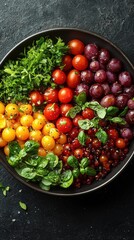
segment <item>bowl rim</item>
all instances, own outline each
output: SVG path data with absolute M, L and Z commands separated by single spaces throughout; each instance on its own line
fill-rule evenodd
M 31 184 L 17 174 L 18 173 L 15 174 L 10 167 L 10 165 L 6 164 L 1 158 L 0 161 L 8 172 L 19 181 L 25 185 L 36 191 L 50 195 L 69 197 L 70 196 L 76 196 L 85 194 L 93 192 L 105 186 L 115 179 L 123 170 L 128 164 L 134 155 L 134 151 L 133 151 L 121 168 L 112 176 L 107 180 L 106 179 L 104 183 L 101 183 L 97 186 L 93 188 L 79 192 L 70 193 L 54 192 L 50 191 L 46 191 L 42 189 Z M 4 62 L 11 52 L 12 52 L 18 47 L 32 38 L 36 37 L 45 33 L 47 33 L 59 31 L 76 31 L 80 33 L 90 34 L 91 35 L 97 38 L 102 40 L 102 41 L 106 42 L 110 45 L 116 50 L 120 53 L 127 62 L 130 67 L 134 72 L 134 67 L 133 65 L 124 52 L 116 45 L 106 38 L 102 36 L 101 35 L 91 31 L 85 30 L 79 28 L 63 27 L 55 27 L 57 28 L 52 28 L 40 31 L 30 35 L 25 38 L 19 42 L 7 52 L 0 62 L 0 68 Z M 5 156 L 1 157 L 4 158 L 4 157 Z

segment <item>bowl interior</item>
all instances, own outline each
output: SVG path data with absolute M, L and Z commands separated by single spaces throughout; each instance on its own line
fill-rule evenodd
M 12 49 L 8 52 L 1 62 L 0 65 L 1 69 L 3 67 L 4 63 L 10 59 L 16 59 L 20 53 L 21 52 L 23 51 L 24 47 L 31 45 L 34 41 L 40 38 L 41 36 L 46 37 L 54 38 L 56 37 L 60 37 L 67 43 L 69 40 L 74 39 L 78 39 L 82 41 L 86 44 L 91 43 L 96 43 L 99 47 L 103 48 L 107 48 L 110 52 L 112 54 L 110 55 L 120 59 L 124 66 L 125 70 L 129 71 L 133 78 L 134 76 L 134 69 L 131 63 L 122 51 L 117 47 L 109 41 L 102 37 L 94 33 L 89 32 L 81 30 L 75 29 L 59 28 L 61 29 L 53 29 L 40 32 L 29 37 L 22 41 L 18 44 Z M 134 147 L 134 139 L 131 143 L 130 147 L 129 152 L 126 158 L 116 167 L 103 179 L 97 182 L 95 182 L 90 185 L 85 185 L 78 189 L 68 188 L 70 189 L 61 189 L 57 188 L 53 189 L 47 192 L 41 189 L 35 184 L 28 182 L 27 182 L 17 174 L 11 166 L 7 163 L 6 158 L 3 152 L 1 150 L 0 153 L 0 157 L 4 166 L 13 176 L 26 185 L 38 191 L 50 194 L 64 196 L 77 195 L 90 192 L 95 190 L 103 186 L 104 186 L 117 176 L 125 167 L 128 163 L 132 157 L 134 153 L 133 149 Z

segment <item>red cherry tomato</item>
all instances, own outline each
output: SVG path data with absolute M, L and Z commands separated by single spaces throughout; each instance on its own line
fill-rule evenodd
M 85 56 L 78 54 L 80 55 L 77 55 L 73 58 L 72 63 L 73 67 L 78 70 L 80 71 L 85 70 L 88 66 L 88 60 Z
M 68 112 L 73 106 L 72 104 L 61 104 L 60 109 L 61 114 L 62 116 L 66 116 L 66 115 Z
M 67 78 L 67 83 L 68 87 L 72 88 L 76 88 L 78 84 L 80 84 L 81 79 L 80 74 L 80 72 L 75 69 L 73 69 L 68 73 Z
M 58 94 L 59 101 L 62 103 L 67 103 L 71 102 L 71 101 L 73 98 L 73 91 L 69 88 L 64 88 L 60 89 L 60 90 Z
M 82 115 L 84 119 L 89 119 L 90 120 L 94 118 L 95 116 L 94 111 L 92 109 L 88 108 L 87 108 L 82 111 Z
M 58 90 L 56 89 L 54 89 L 50 87 L 51 88 L 46 89 L 44 93 L 44 101 L 47 101 L 47 103 L 51 103 L 58 102 Z
M 60 114 L 60 110 L 59 106 L 55 103 L 49 103 L 49 105 L 48 103 L 44 109 L 44 113 L 43 111 L 45 118 L 46 116 L 47 120 L 52 121 L 52 120 L 56 120 L 59 116 Z
M 30 103 L 33 105 L 37 106 L 41 105 L 44 101 L 44 99 L 43 94 L 38 91 L 32 91 L 29 96 L 30 98 Z
M 109 138 L 114 139 L 112 140 L 116 140 L 119 136 L 118 131 L 115 129 L 109 129 L 107 132 L 109 136 Z
M 72 39 L 74 40 L 70 40 L 68 43 L 69 49 L 70 49 L 70 53 L 74 55 L 81 54 L 85 51 L 84 50 L 85 47 L 83 42 L 77 39 Z
M 116 147 L 120 149 L 122 149 L 126 147 L 126 144 L 124 139 L 122 138 L 118 138 L 115 143 Z
M 52 76 L 54 82 L 59 85 L 64 84 L 66 80 L 66 75 L 62 70 L 58 69 L 57 69 L 53 71 Z
M 65 71 L 69 71 L 72 67 L 72 59 L 70 55 L 66 55 L 63 57 L 63 61 L 62 61 L 64 66 L 63 70 Z
M 71 122 L 70 118 L 64 117 L 59 118 L 56 122 L 56 126 L 58 130 L 62 133 L 66 133 L 70 131 L 72 128 L 72 120 Z

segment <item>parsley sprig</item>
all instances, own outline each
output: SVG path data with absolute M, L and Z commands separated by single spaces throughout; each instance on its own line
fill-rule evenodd
M 29 96 L 29 92 L 35 89 L 42 89 L 48 86 L 53 86 L 53 82 L 51 78 L 51 73 L 54 68 L 58 66 L 62 66 L 62 59 L 63 55 L 67 52 L 68 48 L 65 44 L 61 38 L 56 38 L 58 39 L 53 40 L 49 38 L 44 39 L 42 36 L 40 39 L 36 41 L 33 45 L 26 48 L 23 53 L 22 52 L 17 60 L 9 60 L 0 71 L 0 79 L 1 77 L 0 86 L 0 99 L 4 102 L 12 101 L 13 102 L 27 101 Z

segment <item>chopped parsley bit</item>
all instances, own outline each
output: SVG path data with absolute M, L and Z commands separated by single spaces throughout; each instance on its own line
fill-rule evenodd
M 0 99 L 5 103 L 9 101 L 16 102 L 25 102 L 29 100 L 28 96 L 30 92 L 34 89 L 39 89 L 42 85 L 42 89 L 52 85 L 53 88 L 53 82 L 51 78 L 51 73 L 54 68 L 62 65 L 62 59 L 64 55 L 68 52 L 68 47 L 61 38 L 57 38 L 53 40 L 49 38 L 45 38 L 41 37 L 41 38 L 32 44 L 32 46 L 28 46 L 20 55 L 17 60 L 9 60 L 0 71 L 0 76 L 1 80 L 0 85 Z
M 27 208 L 26 204 L 20 201 L 19 200 L 19 204 L 22 209 L 26 211 L 27 209 Z
M 9 186 L 4 187 L 2 183 L 0 183 L 0 189 L 1 189 L 4 196 L 7 196 L 7 192 L 11 189 L 10 188 Z

